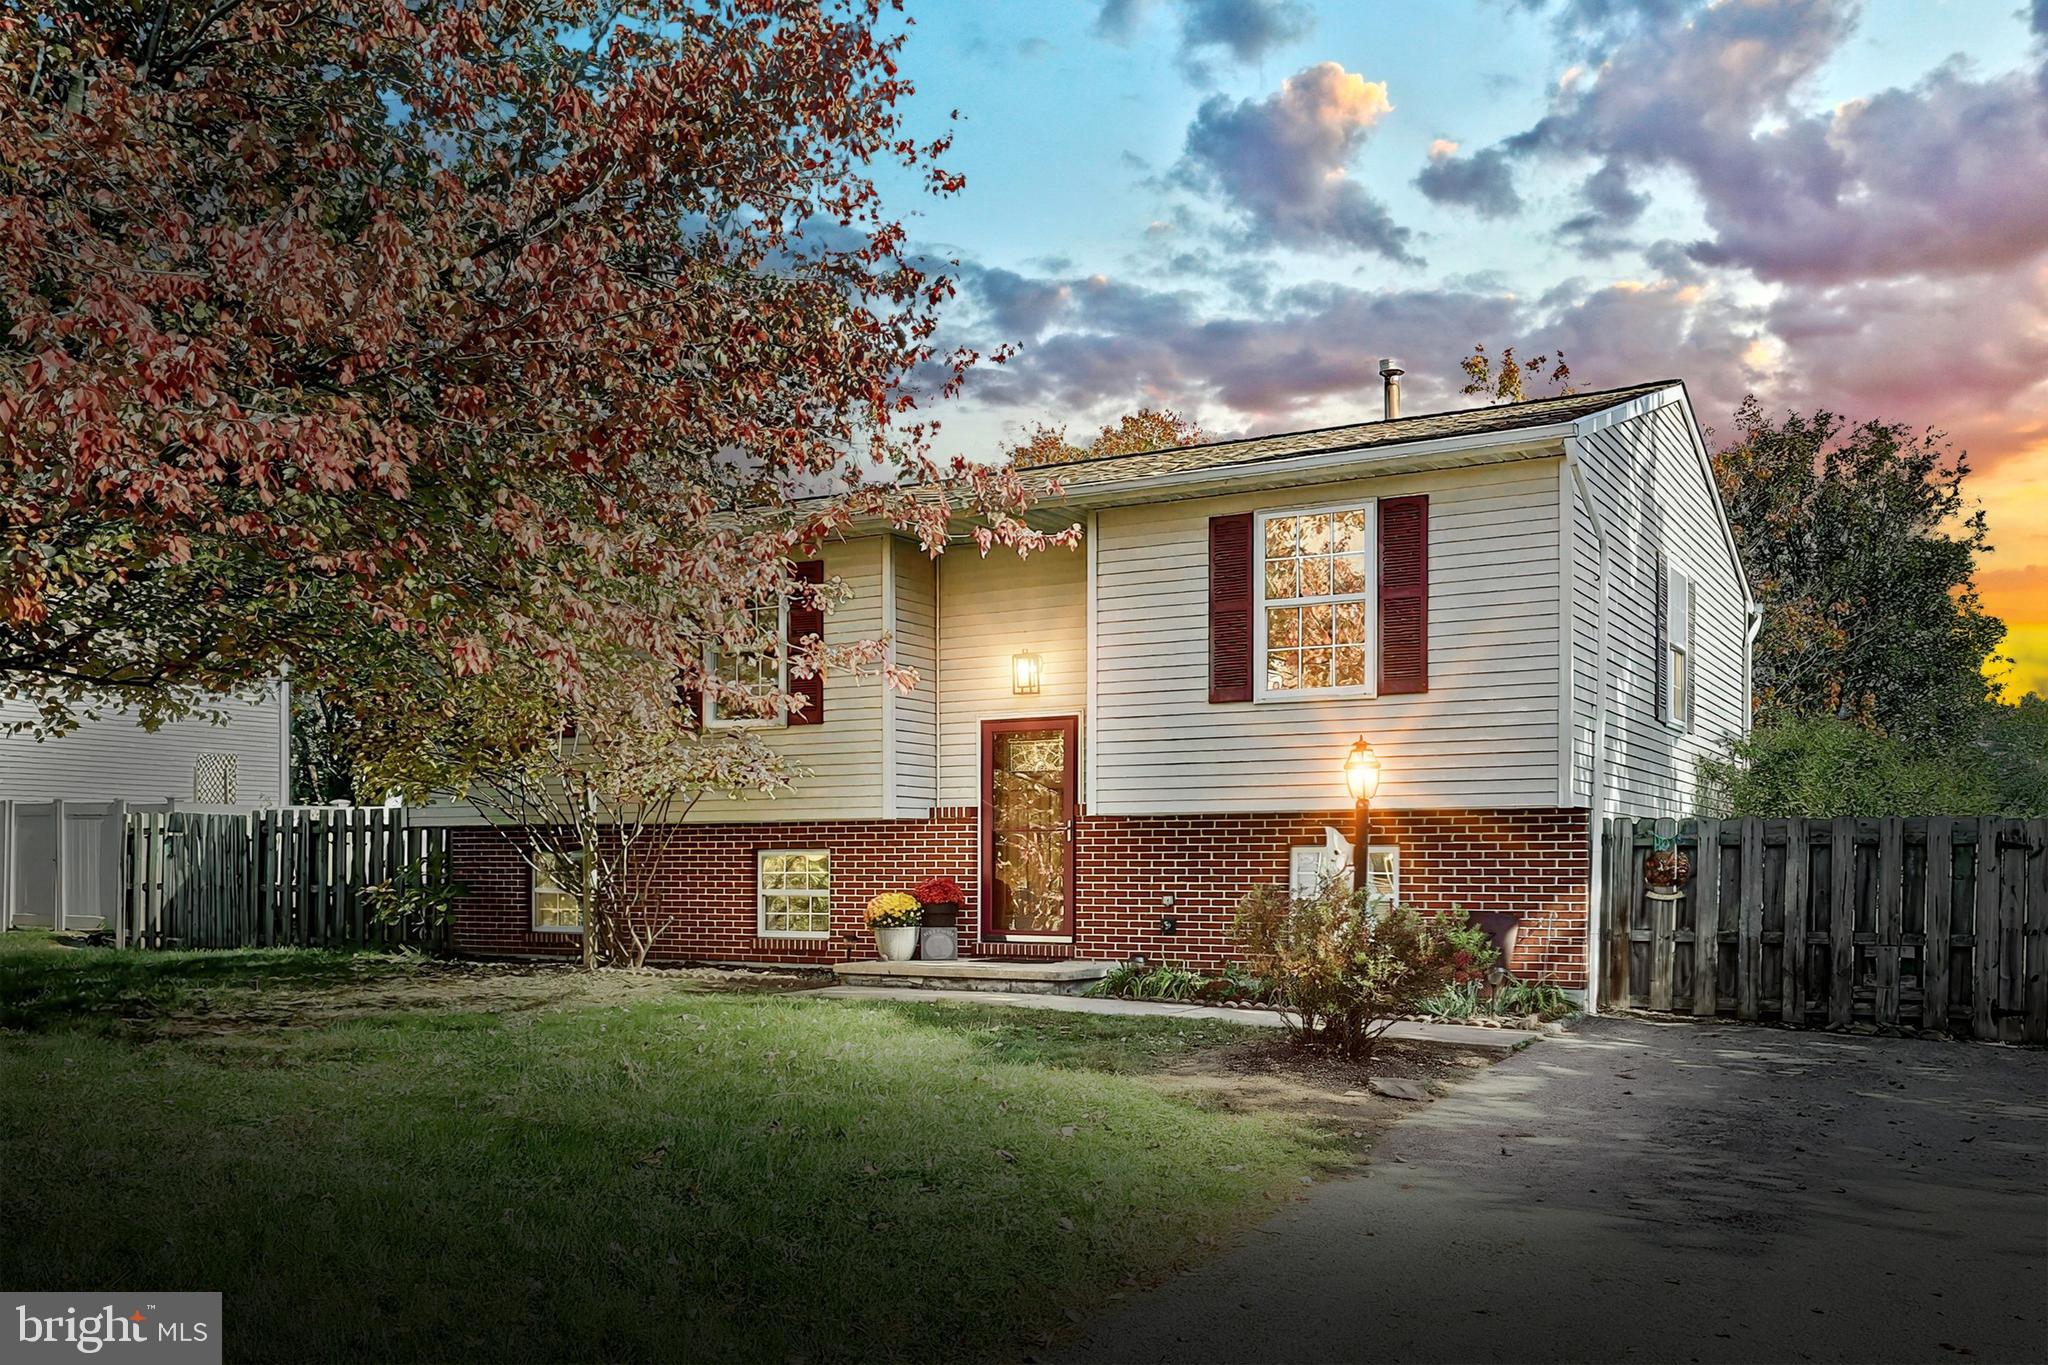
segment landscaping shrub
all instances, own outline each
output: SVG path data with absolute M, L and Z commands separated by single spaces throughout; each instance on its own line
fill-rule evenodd
M 1567 1017 L 1578 1012 L 1578 1005 L 1562 988 L 1552 983 L 1511 981 L 1502 987 L 1492 1003 L 1496 1012 L 1505 1015 L 1520 1015 L 1535 1014 L 1545 1020 Z
M 1209 983 L 1210 978 L 1187 967 L 1171 964 L 1143 965 L 1123 962 L 1086 990 L 1087 995 L 1121 998 L 1183 1000 L 1194 999 Z
M 1437 1020 L 1460 1022 L 1478 1017 L 1521 1018 L 1533 1014 L 1546 1021 L 1570 1016 L 1578 1012 L 1578 1006 L 1562 988 L 1548 982 L 1523 982 L 1512 979 L 1501 985 L 1490 1000 L 1480 999 L 1480 979 L 1475 978 L 1454 984 L 1420 1001 L 1416 1012 Z
M 1461 906 L 1435 916 L 1432 920 L 1450 946 L 1452 957 L 1452 978 L 1454 983 L 1473 983 L 1475 999 L 1477 983 L 1484 980 L 1499 958 L 1499 952 L 1490 934 L 1482 928 L 1471 923 L 1467 913 Z
M 1272 985 L 1266 978 L 1254 972 L 1243 963 L 1231 962 L 1223 965 L 1217 974 L 1208 980 L 1202 992 L 1204 998 L 1221 1002 L 1258 1004 L 1268 1003 L 1272 997 Z
M 1466 1020 L 1481 1012 L 1484 1007 L 1479 998 L 1479 981 L 1469 980 L 1461 983 L 1455 983 L 1419 1001 L 1417 1012 L 1431 1018 L 1455 1022 Z
M 1311 896 L 1296 898 L 1279 886 L 1258 887 L 1241 902 L 1232 927 L 1232 940 L 1245 951 L 1248 966 L 1272 982 L 1274 1002 L 1297 1045 L 1326 1045 L 1357 1059 L 1369 1058 L 1381 1035 L 1398 1017 L 1417 1012 L 1424 1000 L 1454 984 L 1457 954 L 1473 950 L 1455 946 L 1449 934 L 1463 924 L 1463 915 L 1426 918 L 1399 904 L 1370 908 L 1369 895 L 1332 885 Z

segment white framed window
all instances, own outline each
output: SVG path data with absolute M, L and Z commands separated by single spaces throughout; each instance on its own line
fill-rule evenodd
M 1690 728 L 1694 679 L 1693 640 L 1693 584 L 1688 575 L 1674 568 L 1666 571 L 1664 696 L 1660 700 L 1661 714 L 1668 725 L 1683 729 Z
M 787 685 L 787 602 L 755 604 L 749 611 L 757 639 L 751 647 L 728 653 L 712 648 L 706 651 L 706 669 L 715 679 L 745 688 L 757 701 L 750 705 L 737 699 L 705 697 L 704 723 L 710 728 L 780 725 L 784 720 L 783 696 Z
M 1313 895 L 1334 881 L 1349 886 L 1351 863 L 1347 856 L 1322 844 L 1295 845 L 1290 852 L 1289 892 L 1296 899 Z M 1374 908 L 1399 900 L 1399 851 L 1396 845 L 1372 845 L 1369 856 L 1371 904 Z
M 825 850 L 762 850 L 757 852 L 757 933 L 763 938 L 828 939 L 831 928 L 831 887 L 830 852 Z
M 537 932 L 581 933 L 584 928 L 576 889 L 579 881 L 578 869 L 574 860 L 554 853 L 537 852 L 531 870 L 531 928 Z
M 1254 697 L 1259 701 L 1374 695 L 1373 603 L 1376 586 L 1374 554 L 1376 503 L 1367 500 L 1326 507 L 1262 512 L 1257 518 L 1258 600 L 1254 623 L 1256 657 L 1260 660 Z

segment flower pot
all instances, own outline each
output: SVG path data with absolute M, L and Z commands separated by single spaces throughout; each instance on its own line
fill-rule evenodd
M 957 927 L 961 907 L 955 903 L 929 903 L 923 906 L 923 919 L 919 934 L 918 957 L 924 960 L 947 961 L 957 959 L 958 932 Z
M 885 961 L 909 961 L 916 951 L 919 929 L 915 926 L 900 926 L 874 930 L 879 957 Z
M 1659 901 L 1676 901 L 1684 898 L 1683 886 L 1692 874 L 1691 859 L 1676 848 L 1655 850 L 1645 859 L 1644 872 L 1648 899 Z

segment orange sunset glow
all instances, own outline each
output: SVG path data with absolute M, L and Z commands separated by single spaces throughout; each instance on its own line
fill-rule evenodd
M 2011 701 L 2031 690 L 2048 697 L 2048 443 L 2032 444 L 1975 476 L 1976 493 L 1988 511 L 1993 549 L 1977 579 L 1986 608 L 2005 622 L 2009 631 L 2001 651 L 2012 663 L 1987 666 L 1987 673 L 2004 685 L 2004 699 Z

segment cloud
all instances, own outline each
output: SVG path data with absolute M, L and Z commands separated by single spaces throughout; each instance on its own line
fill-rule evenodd
M 1561 32 L 1584 53 L 1584 69 L 1561 83 L 1544 118 L 1498 146 L 1513 157 L 1594 161 L 1575 212 L 1556 227 L 1558 237 L 1589 259 L 1629 248 L 1677 285 L 1747 277 L 1771 287 L 1760 336 L 1773 360 L 1760 386 L 1783 405 L 1926 423 L 1947 429 L 1988 468 L 2042 447 L 2048 399 L 2048 205 L 2048 0 L 2033 0 L 2027 12 L 2040 71 L 1982 74 L 1951 60 L 1914 83 L 1818 109 L 1811 82 L 1849 37 L 1857 10 L 1846 0 L 1730 0 L 1627 6 L 1605 0 L 1576 0 L 1554 11 Z M 1627 234 L 1645 215 L 1649 177 L 1676 172 L 1695 191 L 1708 233 L 1682 246 L 1667 239 L 1637 248 Z
M 1749 140 L 1750 175 L 1703 184 L 1712 236 L 1694 249 L 1705 263 L 1742 266 L 1766 280 L 1830 283 L 1873 277 L 1993 271 L 2048 252 L 2048 115 L 2034 82 L 2019 74 L 1979 81 L 1948 65 L 1910 89 L 1892 89 Z
M 1254 64 L 1274 50 L 1307 35 L 1314 28 L 1314 17 L 1299 0 L 1168 0 L 1179 29 L 1179 52 L 1184 65 L 1199 78 L 1207 81 L 1206 58 L 1219 51 L 1238 63 Z M 1103 0 L 1094 28 L 1098 35 L 1120 42 L 1129 42 L 1136 34 L 1144 14 L 1152 7 L 1152 0 Z
M 1749 173 L 1749 131 L 1768 115 L 1796 115 L 1791 99 L 1814 75 L 1850 32 L 1850 12 L 1839 0 L 1748 0 L 1707 6 L 1686 21 L 1633 26 L 1591 74 L 1562 84 L 1554 109 L 1530 129 L 1508 140 L 1510 150 L 1592 155 L 1623 166 L 1680 165 L 1711 185 Z
M 1067 286 L 1055 281 L 1025 277 L 1011 270 L 968 265 L 961 268 L 962 280 L 973 289 L 1000 341 L 1017 341 L 1035 339 L 1064 311 L 1071 297 Z
M 1483 218 L 1515 217 L 1524 206 L 1515 188 L 1512 165 L 1501 148 L 1487 148 L 1469 156 L 1458 156 L 1459 144 L 1440 138 L 1431 145 L 1428 162 L 1413 183 L 1431 202 L 1468 207 Z
M 1611 162 L 1584 179 L 1578 191 L 1586 209 L 1559 224 L 1553 234 L 1582 256 L 1595 259 L 1607 259 L 1637 245 L 1623 234 L 1649 208 L 1649 196 L 1632 190 L 1626 170 Z
M 2029 449 L 2041 436 L 2042 414 L 2048 413 L 2048 260 L 1986 276 L 1873 280 L 1783 291 L 1767 310 L 1767 326 L 1786 349 L 1786 370 L 1778 387 L 1802 406 L 1826 406 L 1858 416 L 1912 421 L 1943 427 L 1988 467 Z
M 1211 190 L 1244 216 L 1256 240 L 1299 246 L 1347 246 L 1371 251 L 1403 264 L 1422 264 L 1409 247 L 1413 233 L 1394 222 L 1383 205 L 1347 173 L 1349 163 L 1364 143 L 1373 125 L 1392 109 L 1384 83 L 1368 81 L 1331 61 L 1299 71 L 1265 99 L 1234 101 L 1220 94 L 1204 101 L 1188 131 L 1177 179 L 1190 187 Z
M 1313 26 L 1312 16 L 1300 5 L 1287 0 L 1182 0 L 1184 45 L 1191 48 L 1220 47 L 1240 62 L 1256 62 L 1271 50 L 1306 35 Z
M 1098 276 L 1030 280 L 1040 295 L 1067 299 L 1054 324 L 1003 368 L 978 371 L 969 382 L 970 403 L 986 411 L 1033 412 L 1066 420 L 1104 419 L 1137 403 L 1163 403 L 1198 414 L 1209 430 L 1267 430 L 1374 417 L 1379 403 L 1378 357 L 1392 354 L 1408 363 L 1409 407 L 1416 411 L 1469 406 L 1477 400 L 1461 396 L 1458 363 L 1475 342 L 1533 351 L 1563 349 L 1589 386 L 1671 376 L 1688 379 L 1703 419 L 1723 421 L 1747 390 L 1766 377 L 1753 360 L 1761 319 L 1710 290 L 1669 281 L 1604 284 L 1529 301 L 1504 291 L 1449 287 L 1369 290 L 1326 284 L 1291 289 L 1233 310 L 1208 311 L 1194 295 Z M 979 277 L 964 285 L 970 305 L 981 304 Z
M 1561 22 L 1606 44 L 1594 74 L 1565 84 L 1544 119 L 1502 144 L 1511 154 L 1595 157 L 1601 164 L 1583 187 L 1586 210 L 1559 227 L 1566 238 L 1611 236 L 1639 217 L 1648 200 L 1632 187 L 1642 173 L 1667 168 L 1684 173 L 1698 193 L 1711 234 L 1692 246 L 1705 264 L 1746 269 L 1762 281 L 1830 285 L 1862 279 L 1995 271 L 2048 250 L 2048 107 L 2030 73 L 1978 79 L 1955 63 L 1938 68 L 1911 89 L 1891 89 L 1820 112 L 1801 102 L 1812 79 L 1852 31 L 1855 8 L 1842 0 L 1726 0 L 1701 7 L 1633 12 L 1602 2 L 1566 6 Z

